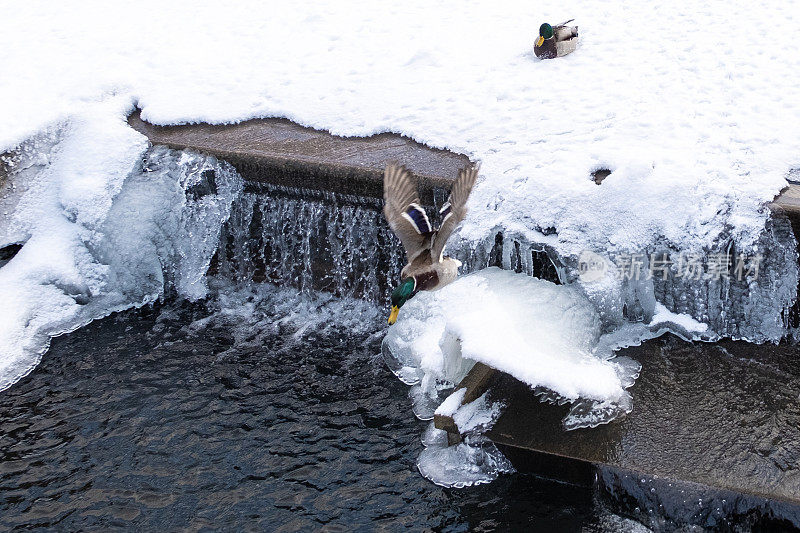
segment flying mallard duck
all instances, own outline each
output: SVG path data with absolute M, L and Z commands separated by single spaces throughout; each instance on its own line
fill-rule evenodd
M 467 213 L 465 205 L 478 174 L 478 166 L 471 166 L 460 170 L 451 190 L 449 199 L 440 210 L 441 224 L 438 230 L 433 231 L 425 211 L 420 204 L 416 183 L 412 182 L 411 174 L 403 167 L 391 162 L 386 168 L 384 174 L 384 214 L 391 228 L 403 244 L 408 262 L 401 272 L 401 283 L 393 292 L 391 298 L 392 310 L 387 323 L 392 324 L 396 321 L 400 307 L 420 290 L 433 290 L 443 287 L 456 279 L 461 261 L 443 256 L 443 249 L 448 238 Z
M 566 55 L 572 52 L 576 49 L 578 38 L 578 26 L 566 26 L 575 19 L 571 19 L 555 26 L 545 23 L 540 26 L 539 35 L 534 47 L 534 52 L 537 57 L 544 59 L 559 57 Z

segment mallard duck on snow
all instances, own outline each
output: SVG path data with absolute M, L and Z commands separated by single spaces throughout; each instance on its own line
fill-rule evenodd
M 543 59 L 547 59 L 559 57 L 566 55 L 572 52 L 576 49 L 578 40 L 578 26 L 567 26 L 575 19 L 571 19 L 560 24 L 553 26 L 547 23 L 541 25 L 539 31 L 539 36 L 534 47 L 534 52 L 536 56 Z
M 443 287 L 456 279 L 461 261 L 443 255 L 443 250 L 448 238 L 467 213 L 466 203 L 478 174 L 478 166 L 471 166 L 460 170 L 454 183 L 448 200 L 440 210 L 441 222 L 440 227 L 434 231 L 424 209 L 420 204 L 417 188 L 409 171 L 395 163 L 391 163 L 384 170 L 384 215 L 391 228 L 401 241 L 407 255 L 407 265 L 401 270 L 401 283 L 393 292 L 391 298 L 392 309 L 388 322 L 392 325 L 396 320 L 400 307 L 420 290 L 430 291 Z

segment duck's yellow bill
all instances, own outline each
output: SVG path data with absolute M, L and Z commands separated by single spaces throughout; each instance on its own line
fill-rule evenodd
M 536 46 L 541 46 L 543 43 L 545 39 L 541 36 L 540 35 L 536 43 Z
M 391 312 L 389 317 L 388 320 L 388 324 L 392 325 L 396 322 L 398 315 L 399 311 L 399 307 L 395 306 L 392 306 Z

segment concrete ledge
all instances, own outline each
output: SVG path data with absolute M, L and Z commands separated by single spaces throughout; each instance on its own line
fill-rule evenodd
M 792 183 L 781 192 L 769 206 L 773 213 L 785 215 L 789 220 L 796 238 L 800 242 L 800 185 Z
M 782 190 L 782 191 L 770 205 L 771 209 L 774 211 L 781 211 L 787 214 L 791 218 L 800 216 L 800 185 L 792 184 Z
M 508 408 L 489 434 L 491 439 L 510 453 L 509 457 L 521 468 L 528 468 L 529 457 L 558 456 L 575 472 L 577 463 L 604 465 L 669 481 L 696 483 L 707 487 L 800 504 L 800 362 L 800 350 L 794 346 L 755 345 L 729 341 L 716 344 L 690 344 L 673 337 L 653 341 L 622 351 L 642 363 L 642 374 L 632 388 L 634 411 L 623 419 L 591 429 L 565 431 L 560 424 L 569 408 L 540 402 L 524 384 L 504 375 L 492 390 L 507 401 Z
M 448 189 L 459 169 L 471 163 L 468 157 L 445 150 L 433 149 L 400 135 L 386 133 L 364 138 L 335 136 L 327 132 L 304 127 L 284 119 L 258 119 L 230 125 L 199 124 L 175 126 L 156 126 L 142 120 L 138 110 L 127 119 L 131 126 L 148 137 L 153 144 L 161 144 L 177 149 L 193 149 L 210 154 L 230 162 L 246 180 L 267 182 L 276 185 L 320 190 L 373 198 L 382 198 L 382 176 L 385 165 L 391 161 L 400 161 L 419 178 L 421 201 L 427 205 L 433 205 L 434 188 Z

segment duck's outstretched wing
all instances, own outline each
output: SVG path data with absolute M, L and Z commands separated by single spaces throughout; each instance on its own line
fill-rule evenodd
M 424 210 L 421 206 L 416 187 L 409 172 L 403 167 L 395 163 L 390 163 L 384 170 L 384 215 L 390 227 L 401 241 L 406 251 L 408 264 L 429 247 L 431 231 L 430 223 Z
M 431 250 L 431 257 L 434 262 L 440 261 L 445 244 L 452 232 L 465 217 L 467 213 L 466 203 L 478 175 L 479 165 L 473 165 L 460 170 L 457 178 L 454 183 L 448 200 L 441 209 L 440 213 L 443 218 L 440 228 L 432 237 Z

